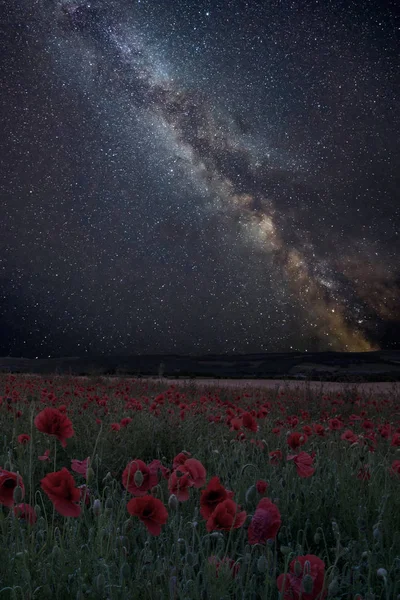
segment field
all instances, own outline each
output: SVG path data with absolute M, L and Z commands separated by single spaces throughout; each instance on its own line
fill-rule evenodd
M 310 386 L 295 388 L 286 384 L 258 387 L 255 383 L 229 387 L 216 382 L 182 384 L 161 380 L 101 378 L 46 377 L 0 374 L 0 599 L 175 599 L 180 600 L 247 599 L 321 600 L 325 598 L 353 600 L 400 599 L 400 395 L 397 387 L 356 388 L 342 385 L 324 390 Z

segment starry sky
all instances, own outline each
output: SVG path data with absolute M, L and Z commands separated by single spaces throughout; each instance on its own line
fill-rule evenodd
M 362 351 L 400 347 L 400 277 L 399 32 L 394 1 L 316 0 L 255 1 L 219 0 L 22 0 L 17 3 L 0 0 L 0 355 L 38 357 L 95 354 L 164 353 L 196 354 L 295 351 Z

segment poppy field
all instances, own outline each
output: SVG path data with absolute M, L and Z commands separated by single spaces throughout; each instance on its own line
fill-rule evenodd
M 0 374 L 0 599 L 74 599 L 279 600 L 400 600 L 400 399 L 395 393 L 360 393 L 345 385 L 341 391 L 322 394 L 312 390 L 199 387 L 146 379 L 47 377 Z

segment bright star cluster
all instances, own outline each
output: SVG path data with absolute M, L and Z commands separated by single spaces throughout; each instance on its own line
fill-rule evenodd
M 394 3 L 321 1 L 258 2 L 231 0 L 163 2 L 159 0 L 46 0 L 7 4 L 1 26 L 0 107 L 0 198 L 0 354 L 18 356 L 150 353 L 240 353 L 300 350 L 364 351 L 398 346 L 400 339 L 400 224 L 398 135 L 400 115 L 397 99 L 399 26 Z

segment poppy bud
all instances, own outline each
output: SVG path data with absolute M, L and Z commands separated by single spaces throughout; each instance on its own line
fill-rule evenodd
M 61 556 L 61 551 L 58 545 L 54 545 L 52 551 L 52 556 L 54 561 L 57 562 L 58 562 Z
M 113 502 L 111 498 L 109 496 L 106 500 L 105 505 L 106 510 L 111 510 L 113 506 Z
M 22 500 L 24 495 L 21 487 L 20 486 L 16 486 L 14 489 L 13 494 L 13 499 L 16 504 L 22 503 L 21 502 Z
M 302 574 L 303 573 L 303 569 L 301 563 L 297 560 L 296 559 L 294 566 L 294 572 L 297 577 L 300 577 Z
M 268 563 L 267 559 L 265 555 L 261 555 L 263 556 L 260 556 L 257 562 L 257 568 L 260 573 L 264 573 L 267 571 L 268 567 Z
M 96 592 L 100 595 L 98 596 L 103 596 L 105 589 L 105 579 L 103 574 L 101 572 L 95 579 L 95 584 Z
M 194 554 L 190 552 L 189 551 L 186 555 L 186 561 L 189 566 L 193 566 L 195 564 L 196 560 L 195 560 L 196 558 Z
M 34 508 L 34 510 L 38 518 L 41 516 L 41 507 L 39 505 L 35 505 Z
M 304 568 L 303 570 L 304 574 L 310 574 L 311 570 L 311 565 L 309 560 L 306 560 L 304 564 Z
M 100 516 L 101 512 L 101 503 L 99 499 L 95 499 L 93 503 L 93 513 L 96 517 Z
M 321 541 L 321 534 L 318 532 L 316 532 L 314 536 L 314 540 L 315 544 L 319 544 Z
M 383 568 L 379 568 L 377 571 L 377 576 L 382 578 L 386 578 L 387 576 L 387 570 Z
M 175 494 L 171 494 L 168 500 L 168 505 L 169 509 L 174 511 L 178 509 L 179 504 L 178 500 Z
M 88 484 L 89 484 L 93 481 L 95 474 L 92 468 L 90 466 L 87 470 L 86 475 L 86 479 Z
M 256 487 L 254 484 L 247 489 L 245 496 L 245 502 L 248 503 L 255 499 L 256 495 Z
M 144 478 L 143 474 L 139 469 L 135 471 L 134 478 L 134 482 L 137 487 L 139 487 L 143 484 Z
M 303 578 L 302 581 L 302 585 L 304 593 L 309 594 L 313 592 L 314 583 L 313 579 L 310 574 L 306 574 Z
M 329 597 L 334 596 L 336 596 L 339 590 L 338 579 L 335 577 L 331 582 L 329 585 L 328 589 L 328 593 Z
M 292 551 L 290 547 L 288 546 L 282 545 L 280 548 L 281 553 L 284 555 L 288 555 Z

